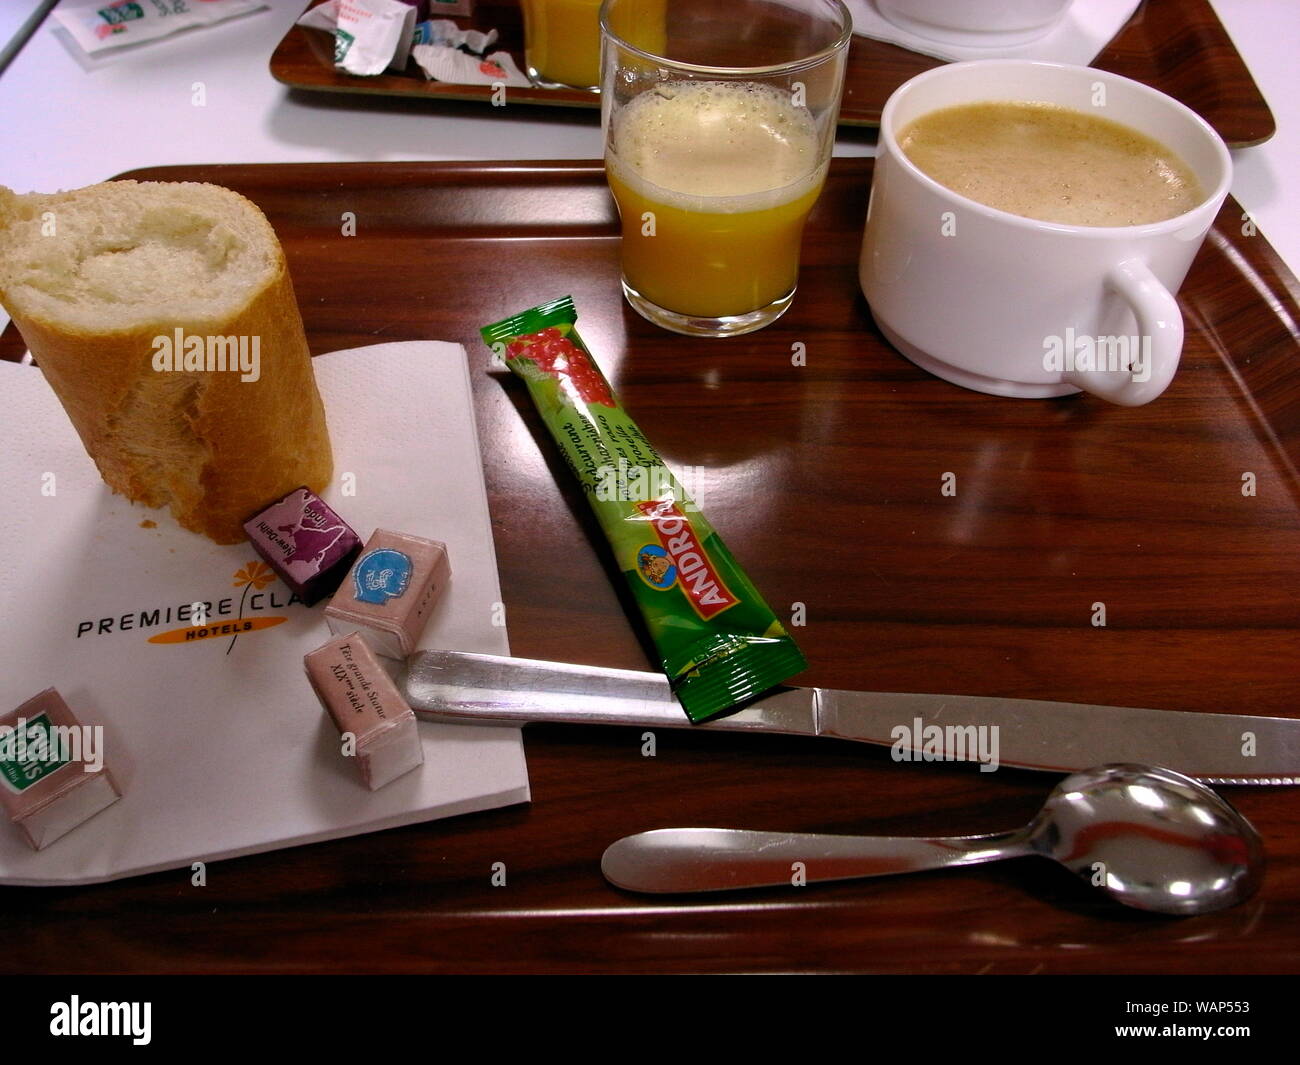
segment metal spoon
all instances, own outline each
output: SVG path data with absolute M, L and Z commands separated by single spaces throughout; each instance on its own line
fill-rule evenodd
M 1053 858 L 1124 905 L 1158 913 L 1192 915 L 1229 907 L 1249 897 L 1260 884 L 1264 860 L 1261 841 L 1250 823 L 1215 792 L 1194 780 L 1165 769 L 1123 763 L 1072 774 L 1055 788 L 1034 820 L 1021 830 L 977 836 L 938 838 L 877 837 L 699 828 L 660 829 L 624 837 L 608 847 L 602 858 L 602 872 L 612 884 L 632 891 L 654 893 L 717 891 L 799 883 L 801 868 L 805 882 L 850 879 L 982 863 L 1034 854 Z

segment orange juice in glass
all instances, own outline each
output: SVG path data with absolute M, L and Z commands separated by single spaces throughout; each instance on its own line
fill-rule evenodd
M 623 289 L 631 305 L 646 318 L 668 329 L 693 335 L 724 336 L 750 332 L 769 324 L 789 307 L 796 287 L 803 226 L 824 182 L 834 139 L 851 20 L 839 0 L 666 0 L 659 54 L 619 33 L 619 15 L 642 6 L 635 0 L 606 0 L 601 21 L 606 40 L 602 93 L 607 177 L 621 216 Z M 737 23 L 755 31 L 737 35 Z
M 528 75 L 534 82 L 549 87 L 565 87 L 597 90 L 600 82 L 601 42 L 600 15 L 602 0 L 522 0 L 525 31 L 525 63 Z M 664 38 L 664 0 L 640 0 L 614 14 L 614 26 L 621 36 L 643 48 L 654 49 L 661 46 Z
M 600 38 L 599 15 L 601 0 L 522 0 L 525 31 L 525 62 L 529 77 L 540 84 L 577 88 L 594 89 L 599 86 L 600 66 Z

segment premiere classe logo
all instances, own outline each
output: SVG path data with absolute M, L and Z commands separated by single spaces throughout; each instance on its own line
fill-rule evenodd
M 79 620 L 75 638 L 81 639 L 137 632 L 144 633 L 148 643 L 163 645 L 182 645 L 214 639 L 231 638 L 231 647 L 240 635 L 274 627 L 288 620 L 286 615 L 265 613 L 303 605 L 297 596 L 281 587 L 266 590 L 276 579 L 274 572 L 260 560 L 250 562 L 235 573 L 231 586 L 242 590 L 238 598 L 234 596 L 157 605 L 114 616 Z

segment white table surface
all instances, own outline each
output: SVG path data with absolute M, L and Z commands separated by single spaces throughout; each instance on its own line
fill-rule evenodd
M 90 65 L 74 57 L 45 21 L 0 78 L 0 183 L 21 191 L 79 187 L 142 166 L 208 163 L 487 159 L 598 158 L 602 153 L 598 119 L 592 112 L 541 111 L 525 104 L 489 113 L 483 104 L 428 105 L 290 91 L 271 77 L 268 66 L 271 53 L 306 5 L 306 0 L 270 0 L 270 9 L 225 24 L 136 47 Z M 1292 0 L 1213 0 L 1214 6 L 1277 118 L 1277 134 L 1266 144 L 1233 152 L 1237 171 L 1232 191 L 1293 271 L 1300 275 L 1300 84 L 1293 44 L 1300 39 L 1300 4 Z M 34 0 L 0 0 L 0 43 L 6 41 L 38 3 Z M 872 135 L 850 130 L 837 144 L 836 155 L 873 154 Z M 204 83 L 205 107 L 192 103 L 198 82 Z

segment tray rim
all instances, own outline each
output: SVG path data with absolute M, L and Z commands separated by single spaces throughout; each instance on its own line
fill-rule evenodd
M 598 159 L 524 159 L 520 160 L 417 160 L 225 163 L 187 163 L 140 167 L 118 173 L 108 180 L 195 180 L 195 172 L 203 172 L 219 184 L 222 171 L 355 173 L 363 185 L 382 174 L 473 175 L 477 174 L 562 175 L 603 182 L 604 162 Z M 1288 492 L 1300 506 L 1300 421 L 1289 431 L 1276 425 L 1270 411 L 1263 408 L 1247 375 L 1261 372 L 1259 361 L 1239 360 L 1232 349 L 1220 344 L 1214 346 L 1236 396 L 1245 401 L 1254 413 L 1247 421 L 1255 428 L 1261 444 L 1289 472 Z M 1263 230 L 1256 230 L 1249 240 L 1256 253 L 1266 259 L 1288 297 L 1300 306 L 1300 279 L 1268 241 Z M 1247 217 L 1239 202 L 1230 193 L 1205 239 L 1208 245 L 1217 233 L 1240 258 L 1230 227 L 1221 225 L 1224 217 Z M 867 156 L 842 156 L 831 159 L 831 174 L 856 171 L 866 179 L 874 172 L 875 158 Z M 0 332 L 0 346 L 18 333 L 13 321 L 8 321 Z M 1246 279 L 1259 298 L 1252 306 L 1267 307 L 1267 302 L 1253 281 Z M 0 355 L 6 361 L 19 361 L 25 347 L 19 346 L 17 355 Z M 1220 254 L 1231 261 L 1232 256 L 1220 250 Z
M 189 176 L 176 180 L 193 180 L 193 171 L 215 172 L 215 178 L 222 170 L 355 173 L 365 181 L 386 173 L 462 174 L 565 175 L 603 182 L 604 162 L 598 159 L 526 159 L 516 160 L 399 160 L 375 162 L 341 161 L 322 162 L 171 164 L 134 168 L 114 176 L 111 180 L 167 180 L 170 171 Z M 1245 371 L 1258 371 L 1258 365 L 1251 367 L 1249 358 L 1240 363 L 1233 350 L 1224 345 L 1214 346 L 1236 393 L 1254 412 L 1247 422 L 1257 428 L 1260 442 L 1289 473 L 1288 489 L 1295 503 L 1300 507 L 1300 432 L 1293 432 L 1291 441 L 1259 403 Z M 1300 305 L 1300 279 L 1268 241 L 1263 230 L 1256 230 L 1250 240 L 1257 253 L 1266 259 L 1288 296 Z M 1221 219 L 1234 216 L 1247 217 L 1239 202 L 1229 193 L 1206 238 L 1207 245 L 1217 232 L 1240 257 L 1240 251 L 1221 225 Z M 840 156 L 831 159 L 831 174 L 856 171 L 864 178 L 874 174 L 874 156 Z M 1255 305 L 1266 308 L 1267 302 L 1252 282 L 1251 287 L 1259 298 Z M 0 339 L 17 329 L 10 321 L 0 333 Z M 1188 317 L 1180 299 L 1186 324 Z M 1232 256 L 1219 252 L 1231 261 Z
M 424 170 L 473 173 L 477 171 L 500 172 L 570 172 L 604 176 L 605 161 L 595 158 L 562 159 L 543 158 L 539 159 L 485 159 L 261 162 L 235 163 L 224 162 L 167 164 L 131 168 L 104 180 L 168 180 L 157 175 L 170 171 L 219 170 L 338 170 L 371 175 L 385 171 Z M 1271 244 L 1262 230 L 1257 230 L 1252 241 L 1266 248 L 1292 292 L 1300 299 L 1300 275 L 1290 267 Z M 832 171 L 855 169 L 874 172 L 874 156 L 833 156 L 830 166 Z M 1230 192 L 1220 213 L 1230 207 L 1244 214 L 1241 203 Z
M 382 173 L 418 172 L 475 174 L 480 173 L 568 173 L 593 178 L 604 175 L 605 166 L 602 159 L 500 159 L 253 162 L 243 163 L 218 162 L 166 164 L 133 168 L 120 172 L 104 180 L 193 180 L 194 171 L 212 172 L 231 171 L 289 172 L 328 171 L 356 174 L 370 179 Z M 1300 277 L 1273 247 L 1262 230 L 1256 230 L 1251 243 L 1261 248 L 1293 298 L 1300 303 Z M 832 174 L 848 170 L 857 170 L 868 176 L 874 173 L 874 156 L 833 156 L 830 165 Z M 1232 210 L 1244 218 L 1246 212 L 1230 192 L 1219 214 Z M 0 332 L 5 334 L 16 328 L 10 320 Z M 168 178 L 171 173 L 189 174 L 184 178 Z M 1217 219 L 1209 231 L 1212 235 L 1219 226 Z

